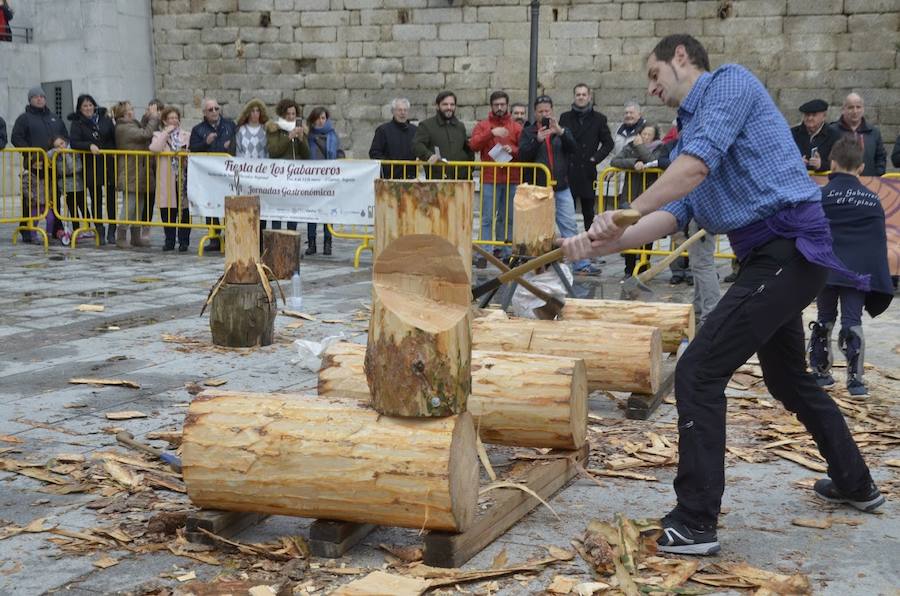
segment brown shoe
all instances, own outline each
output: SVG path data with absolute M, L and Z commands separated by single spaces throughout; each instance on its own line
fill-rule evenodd
M 141 226 L 131 226 L 131 247 L 149 247 L 149 242 L 145 241 L 141 233 Z
M 115 243 L 116 247 L 122 249 L 128 248 L 129 244 L 127 238 L 127 234 L 128 228 L 121 225 L 116 228 Z

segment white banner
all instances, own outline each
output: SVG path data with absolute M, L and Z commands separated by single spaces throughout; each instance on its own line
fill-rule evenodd
M 240 195 L 259 195 L 262 220 L 272 220 L 357 225 L 372 225 L 374 217 L 374 180 L 379 177 L 380 165 L 378 161 L 362 160 L 297 160 L 229 158 L 216 156 L 190 155 L 188 165 L 188 198 L 192 212 L 207 217 L 224 217 L 224 196 Z

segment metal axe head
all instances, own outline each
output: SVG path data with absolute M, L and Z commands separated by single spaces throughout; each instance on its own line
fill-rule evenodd
M 636 276 L 632 276 L 621 282 L 621 293 L 620 300 L 639 301 L 652 300 L 655 296 L 654 292 Z
M 538 320 L 555 320 L 562 310 L 565 304 L 562 300 L 552 295 L 548 295 L 545 304 L 534 309 L 533 312 Z

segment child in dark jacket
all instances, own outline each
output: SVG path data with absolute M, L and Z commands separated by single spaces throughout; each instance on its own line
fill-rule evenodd
M 885 215 L 879 197 L 859 182 L 858 176 L 863 168 L 863 154 L 858 144 L 851 138 L 845 136 L 833 145 L 830 156 L 832 173 L 829 177 L 830 181 L 822 190 L 822 206 L 830 222 L 834 252 L 850 270 L 870 275 L 870 292 L 864 292 L 855 288 L 852 281 L 836 273 L 830 273 L 825 286 L 817 298 L 818 320 L 810 323 L 811 334 L 808 349 L 810 367 L 818 384 L 823 387 L 833 385 L 831 336 L 837 317 L 839 300 L 841 315 L 841 327 L 838 337 L 838 345 L 847 360 L 847 390 L 853 396 L 863 396 L 868 394 L 863 378 L 865 344 L 862 327 L 862 312 L 864 308 L 874 317 L 886 310 L 893 297 L 893 290 L 888 266 Z

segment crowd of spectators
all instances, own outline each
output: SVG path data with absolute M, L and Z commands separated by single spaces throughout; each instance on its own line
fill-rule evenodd
M 120 101 L 109 111 L 88 94 L 79 95 L 67 130 L 64 122 L 47 107 L 43 89 L 38 85 L 28 92 L 28 105 L 14 123 L 10 137 L 14 147 L 54 150 L 69 148 L 84 152 L 74 156 L 63 151 L 66 180 L 47 190 L 54 200 L 65 198 L 68 219 L 105 220 L 93 226 L 101 244 L 115 244 L 118 248 L 150 246 L 149 225 L 130 225 L 117 227 L 116 220 L 151 222 L 157 210 L 165 231 L 163 250 L 187 252 L 190 240 L 190 214 L 186 193 L 186 160 L 173 157 L 171 153 L 224 153 L 249 158 L 300 159 L 339 159 L 345 156 L 329 109 L 315 106 L 304 119 L 297 103 L 287 98 L 275 105 L 273 119 L 265 103 L 255 98 L 243 106 L 236 121 L 227 117 L 214 97 L 202 100 L 202 121 L 188 131 L 181 126 L 181 111 L 154 98 L 139 121 L 130 102 Z M 456 115 L 457 97 L 451 90 L 437 95 L 434 114 L 418 123 L 410 118 L 410 102 L 401 96 L 390 102 L 391 120 L 377 127 L 368 155 L 371 159 L 420 161 L 424 167 L 384 164 L 381 177 L 411 179 L 421 174 L 430 179 L 469 179 L 474 173 L 470 167 L 451 165 L 447 162 L 531 162 L 546 165 L 555 179 L 556 223 L 561 237 L 577 234 L 576 209 L 581 211 L 585 230 L 592 223 L 599 190 L 605 209 L 625 207 L 657 178 L 656 168 L 665 169 L 679 132 L 674 123 L 663 138 L 661 126 L 646 121 L 638 101 L 625 102 L 620 124 L 612 131 L 607 116 L 596 110 L 588 84 L 575 85 L 571 105 L 557 118 L 552 97 L 541 95 L 532 106 L 534 122 L 528 122 L 528 105 L 511 102 L 507 92 L 492 92 L 487 116 L 469 132 Z M 843 136 L 851 136 L 863 150 L 864 175 L 883 175 L 887 158 L 879 129 L 866 119 L 863 97 L 851 92 L 844 101 L 838 121 L 827 123 L 828 103 L 816 98 L 798 107 L 803 119 L 792 131 L 800 156 L 810 171 L 828 170 L 830 148 Z M 480 239 L 510 242 L 512 234 L 512 198 L 519 182 L 546 183 L 541 172 L 484 166 L 480 168 Z M 22 214 L 42 213 L 48 197 L 39 179 L 43 171 L 36 153 L 28 155 L 22 171 Z M 48 234 L 66 244 L 69 232 L 63 222 L 47 220 Z M 671 282 L 690 281 L 689 260 L 673 264 Z M 596 187 L 597 172 L 607 165 L 628 170 Z M 318 253 L 316 224 L 308 223 L 306 255 Z M 114 157 L 103 152 L 114 149 L 164 153 L 156 158 L 131 154 Z M 598 273 L 597 263 L 585 261 L 575 264 L 574 273 Z M 325 225 L 323 255 L 332 254 L 332 237 Z M 625 275 L 636 271 L 636 256 L 625 255 Z M 0 149 L 7 143 L 6 122 L 0 117 Z M 890 158 L 900 168 L 900 136 Z M 38 241 L 31 232 L 22 231 L 22 242 Z M 211 239 L 208 250 L 221 250 L 219 238 Z M 207 218 L 208 225 L 219 225 L 219 218 Z M 498 249 L 497 256 L 508 257 L 508 249 Z M 287 222 L 288 229 L 297 229 L 297 222 Z M 268 224 L 280 229 L 280 220 Z

